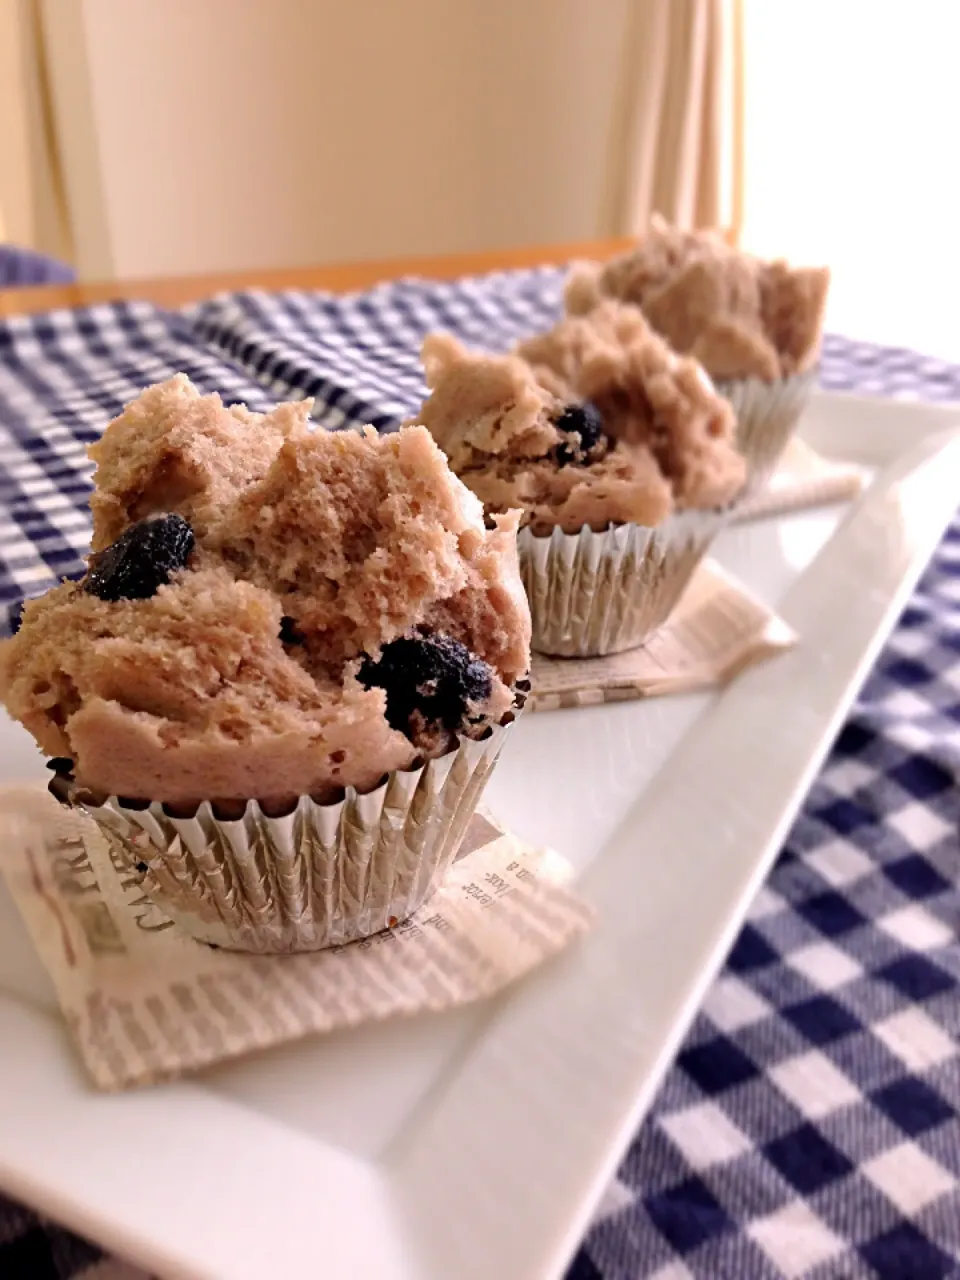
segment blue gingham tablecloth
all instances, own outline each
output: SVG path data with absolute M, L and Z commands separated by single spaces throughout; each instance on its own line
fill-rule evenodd
M 950 528 L 869 679 L 646 1120 L 638 1132 L 568 1272 L 568 1280 L 688 1280 L 872 1277 L 924 1280 L 960 1275 L 960 849 L 960 519 Z M 83 448 L 141 386 L 184 369 L 198 385 L 261 409 L 280 397 L 315 394 L 318 420 L 330 428 L 368 421 L 388 430 L 423 397 L 417 350 L 424 332 L 442 326 L 477 344 L 499 348 L 549 322 L 559 309 L 560 273 L 544 268 L 449 283 L 406 280 L 344 299 L 306 292 L 234 294 L 172 314 L 145 303 L 115 304 L 10 320 L 0 326 L 0 599 L 7 612 L 63 575 L 79 572 L 89 533 L 86 505 L 91 475 Z M 823 386 L 878 395 L 960 402 L 960 369 L 913 353 L 827 337 L 822 366 Z M 61 1229 L 0 1198 L 1 1280 L 116 1280 L 134 1273 Z

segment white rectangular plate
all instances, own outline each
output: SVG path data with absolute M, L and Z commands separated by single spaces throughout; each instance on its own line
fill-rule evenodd
M 486 795 L 490 804 L 520 835 L 555 847 L 579 867 L 583 891 L 599 908 L 599 925 L 584 943 L 494 1002 L 450 1014 L 388 1024 L 277 1049 L 185 1082 L 121 1096 L 97 1096 L 85 1084 L 44 973 L 0 884 L 0 1187 L 162 1275 L 241 1279 L 321 1274 L 329 1280 L 535 1280 L 560 1274 L 723 956 L 865 674 L 953 512 L 960 489 L 960 411 L 821 394 L 805 417 L 802 434 L 822 451 L 880 471 L 855 506 L 772 519 L 726 531 L 716 556 L 799 632 L 800 646 L 716 693 L 530 715 L 521 722 Z M 0 725 L 0 782 L 43 777 L 42 763 L 23 732 L 4 720 Z

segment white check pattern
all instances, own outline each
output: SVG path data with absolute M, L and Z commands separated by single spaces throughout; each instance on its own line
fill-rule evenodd
M 568 1280 L 690 1280 L 871 1277 L 931 1280 L 960 1275 L 960 895 L 957 890 L 960 750 L 960 526 L 948 533 L 863 691 L 727 961 L 568 1272 Z M 471 342 L 499 349 L 550 321 L 558 309 L 561 274 L 547 268 L 449 283 L 405 281 L 346 298 L 298 292 L 227 295 L 175 314 L 145 304 L 113 305 L 7 321 L 0 328 L 0 601 L 10 606 L 80 568 L 89 532 L 86 511 L 90 471 L 82 450 L 119 406 L 145 384 L 183 368 L 201 385 L 261 409 L 283 395 L 315 394 L 319 422 L 334 429 L 369 420 L 386 430 L 415 408 L 423 393 L 417 350 L 426 331 L 444 326 Z M 0 1276 L 5 1280 L 126 1280 L 135 1273 L 18 1206 L 0 1200 Z M 921 399 L 960 400 L 960 367 L 833 337 L 826 341 L 820 380 L 829 387 Z

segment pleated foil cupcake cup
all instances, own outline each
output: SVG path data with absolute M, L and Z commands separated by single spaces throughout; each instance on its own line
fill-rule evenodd
M 538 536 L 521 529 L 518 544 L 521 574 L 531 609 L 533 627 L 532 648 L 549 656 L 572 657 L 604 656 L 639 646 L 665 623 L 716 534 L 729 518 L 728 513 L 699 511 L 674 514 L 656 528 L 630 524 L 614 526 L 598 534 L 586 527 L 576 534 L 566 534 L 555 528 L 549 536 Z
M 113 797 L 97 805 L 79 790 L 70 800 L 96 820 L 120 870 L 140 878 L 145 895 L 195 939 L 231 950 L 269 954 L 321 950 L 374 934 L 411 916 L 440 884 L 456 853 L 514 716 L 510 714 L 481 740 L 461 739 L 456 749 L 409 770 L 392 772 L 376 790 L 360 795 L 351 787 L 337 802 L 321 803 L 303 795 L 285 816 L 268 815 L 255 800 L 247 802 L 239 816 L 224 817 L 206 800 L 191 817 L 176 817 L 160 801 L 141 808 Z
M 716 381 L 716 390 L 731 403 L 737 419 L 736 444 L 747 463 L 748 477 L 744 496 L 751 496 L 764 487 L 776 469 L 779 459 L 791 437 L 817 383 L 817 369 L 772 382 L 752 378 Z

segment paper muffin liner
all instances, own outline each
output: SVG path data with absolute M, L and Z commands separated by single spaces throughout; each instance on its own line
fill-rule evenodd
M 138 876 L 145 895 L 192 937 L 230 950 L 273 954 L 318 950 L 372 935 L 409 917 L 435 891 L 454 858 L 515 714 L 511 714 L 479 740 L 462 739 L 452 751 L 407 770 L 394 771 L 374 790 L 363 795 L 349 787 L 337 802 L 321 803 L 304 794 L 284 817 L 266 813 L 257 801 L 247 801 L 240 816 L 223 817 L 205 800 L 192 817 L 176 817 L 159 801 L 142 808 L 113 796 L 99 804 L 77 787 L 68 800 L 94 818 L 108 843 L 114 863 L 124 875 Z
M 719 529 L 728 521 L 728 512 L 677 512 L 655 528 L 630 523 L 614 526 L 598 534 L 586 527 L 576 534 L 566 534 L 555 528 L 549 536 L 536 536 L 527 529 L 520 530 L 518 541 L 521 575 L 532 612 L 532 648 L 546 655 L 564 657 L 588 657 L 608 655 L 639 646 L 666 621 Z
M 737 419 L 736 444 L 746 461 L 748 470 L 747 484 L 743 496 L 752 496 L 765 486 L 775 470 L 779 459 L 798 423 L 817 381 L 817 370 L 813 369 L 772 382 L 754 378 L 717 380 L 715 389 L 731 403 Z

